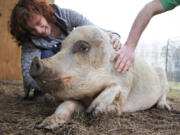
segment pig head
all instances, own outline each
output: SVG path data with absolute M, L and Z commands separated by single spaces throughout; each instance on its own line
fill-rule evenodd
M 53 115 L 45 119 L 38 127 L 42 127 L 52 129 L 57 127 L 68 121 L 73 113 L 86 109 L 86 112 L 91 113 L 95 115 L 112 113 L 120 115 L 123 112 L 130 112 L 147 109 L 151 107 L 155 104 L 161 108 L 166 108 L 170 109 L 169 105 L 166 102 L 166 95 L 169 89 L 165 72 L 158 68 L 158 73 L 143 60 L 137 57 L 135 58 L 135 62 L 131 69 L 126 74 L 119 73 L 113 68 L 114 63 L 109 61 L 114 51 L 110 42 L 110 38 L 108 34 L 102 30 L 94 26 L 83 26 L 75 29 L 70 34 L 63 42 L 61 51 L 52 57 L 41 60 L 37 57 L 34 58 L 31 67 L 30 72 L 31 76 L 35 79 L 43 91 L 48 93 L 55 97 L 57 101 L 63 101 L 61 103 Z
M 62 100 L 69 99 L 81 99 L 87 97 L 92 97 L 98 93 L 106 87 L 112 82 L 108 77 L 112 69 L 113 71 L 112 65 L 109 60 L 111 55 L 114 51 L 110 44 L 110 42 L 108 34 L 92 26 L 78 28 L 71 33 L 62 43 L 62 50 L 54 56 L 47 59 L 41 60 L 37 57 L 33 60 L 30 71 L 31 76 L 36 80 L 38 84 L 42 89 L 44 91 L 51 94 L 56 97 L 56 99 Z

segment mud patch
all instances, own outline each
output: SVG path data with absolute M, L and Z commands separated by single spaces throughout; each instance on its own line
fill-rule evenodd
M 51 131 L 42 129 L 38 129 L 34 128 L 35 125 L 54 112 L 58 104 L 54 101 L 52 97 L 48 96 L 41 100 L 23 100 L 23 89 L 22 82 L 16 81 L 0 81 L 0 135 L 62 135 L 180 135 L 180 100 L 168 97 L 168 99 L 172 108 L 171 112 L 164 110 L 153 108 L 145 111 L 141 111 L 133 113 L 123 113 L 120 117 L 114 116 L 109 116 L 93 117 L 86 114 L 80 114 L 75 116 L 72 120 L 65 124 L 61 127 L 55 130 Z

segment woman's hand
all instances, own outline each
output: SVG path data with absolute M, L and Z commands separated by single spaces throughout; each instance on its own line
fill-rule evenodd
M 115 51 L 116 51 L 120 50 L 121 46 L 122 46 L 120 41 L 120 37 L 116 34 L 108 33 L 110 37 L 110 41 Z

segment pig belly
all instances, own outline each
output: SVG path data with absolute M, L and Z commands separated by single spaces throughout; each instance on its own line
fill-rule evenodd
M 124 104 L 122 108 L 122 112 L 133 112 L 141 110 L 143 110 L 147 109 L 151 107 L 157 103 L 162 94 L 161 89 L 159 88 L 155 89 L 157 90 L 148 89 L 150 90 L 141 91 L 136 89 L 132 90 Z

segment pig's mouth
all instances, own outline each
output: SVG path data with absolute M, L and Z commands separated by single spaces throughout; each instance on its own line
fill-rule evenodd
M 50 82 L 53 81 L 57 81 L 61 82 L 70 80 L 72 77 L 72 75 L 59 75 L 61 74 L 54 76 L 56 77 L 51 77 L 51 79 L 48 75 L 49 78 L 48 78 L 44 76 L 39 77 L 38 80 L 40 80 L 44 83 Z M 37 79 L 36 76 L 35 78 Z
M 48 84 L 50 85 L 51 83 L 55 83 L 55 82 L 59 84 L 60 84 L 70 81 L 68 80 L 72 80 L 73 76 L 71 75 L 65 74 L 61 74 L 54 71 L 53 73 L 52 70 L 47 68 L 48 67 L 44 67 L 42 60 L 38 57 L 35 57 L 32 62 L 30 69 L 30 75 L 40 84 Z M 46 87 L 47 86 L 41 85 L 42 87 Z

